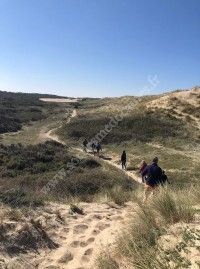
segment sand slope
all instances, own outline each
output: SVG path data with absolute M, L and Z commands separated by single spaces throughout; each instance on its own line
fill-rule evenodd
M 129 202 L 125 207 L 121 207 L 114 204 L 98 203 L 81 203 L 77 206 L 82 207 L 84 214 L 82 215 L 70 212 L 70 206 L 65 204 L 51 203 L 43 207 L 31 210 L 27 216 L 22 216 L 20 220 L 11 220 L 4 218 L 4 222 L 3 227 L 8 238 L 20 238 L 20 245 L 25 247 L 25 251 L 19 251 L 16 244 L 10 256 L 7 249 L 13 247 L 9 242 L 5 242 L 4 245 L 0 244 L 0 269 L 30 269 L 34 268 L 43 269 L 85 269 L 94 268 L 95 260 L 100 252 L 113 245 L 115 238 L 126 225 L 130 216 L 134 211 L 135 205 Z M 27 236 L 29 241 L 29 247 L 26 252 Z M 35 248 L 35 243 L 39 244 L 40 248 Z

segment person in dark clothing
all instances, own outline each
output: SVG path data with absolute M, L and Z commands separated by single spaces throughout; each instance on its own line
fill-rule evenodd
M 86 153 L 87 151 L 87 146 L 88 142 L 87 139 L 84 139 L 83 144 L 83 149 Z
M 125 150 L 124 150 L 121 156 L 121 159 L 122 169 L 126 170 L 126 154 Z
M 102 152 L 102 147 L 99 141 L 96 146 L 97 154 L 98 157 L 100 157 L 99 155 L 100 149 Z
M 142 173 L 142 177 L 146 176 L 146 182 L 144 196 L 144 201 L 146 201 L 149 196 L 155 189 L 159 184 L 161 184 L 163 177 L 163 173 L 162 169 L 158 166 L 158 159 L 156 156 L 153 160 L 152 164 L 146 167 Z
M 91 145 L 92 151 L 95 156 L 95 154 L 96 144 L 93 142 Z
M 144 160 L 143 159 L 140 166 L 140 170 L 139 171 L 141 175 L 142 175 L 143 171 L 146 169 L 147 165 L 146 161 Z M 142 181 L 142 183 L 145 183 L 146 179 L 146 176 L 142 176 Z

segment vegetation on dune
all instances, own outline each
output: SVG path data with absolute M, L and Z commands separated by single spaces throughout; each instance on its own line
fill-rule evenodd
M 73 118 L 70 123 L 64 124 L 58 131 L 65 141 L 82 143 L 82 138 L 92 139 L 99 133 L 112 118 L 120 114 L 123 118 L 102 141 L 105 155 L 113 158 L 113 162 L 117 162 L 123 149 L 127 149 L 128 163 L 128 169 L 138 173 L 139 164 L 144 158 L 149 164 L 154 156 L 158 156 L 160 166 L 165 169 L 171 183 L 167 188 L 159 189 L 151 199 L 145 205 L 140 201 L 141 191 L 137 184 L 123 172 L 100 159 L 89 157 L 80 152 L 75 154 L 70 147 L 51 141 L 34 145 L 11 144 L 6 147 L 5 143 L 0 145 L 0 203 L 6 208 L 10 208 L 14 219 L 22 218 L 21 211 L 42 206 L 48 201 L 66 201 L 71 203 L 70 210 L 79 214 L 85 214 L 82 210 L 74 204 L 78 201 L 96 201 L 100 199 L 114 202 L 120 206 L 124 206 L 130 200 L 134 201 L 135 209 L 128 228 L 118 237 L 114 248 L 101 255 L 97 260 L 97 269 L 119 269 L 122 263 L 131 269 L 157 269 L 190 268 L 190 262 L 187 257 L 181 254 L 189 252 L 191 246 L 196 248 L 195 241 L 199 236 L 197 231 L 182 229 L 181 234 L 181 239 L 174 248 L 166 249 L 161 240 L 166 236 L 173 225 L 188 225 L 195 220 L 198 210 L 195 206 L 199 204 L 200 190 L 199 179 L 200 173 L 198 148 L 199 144 L 198 131 L 195 127 L 193 117 L 199 118 L 198 108 L 184 102 L 175 97 L 170 100 L 171 107 L 167 109 L 161 107 L 147 108 L 147 103 L 160 98 L 153 96 L 137 98 L 131 97 L 95 99 L 86 98 L 73 105 L 78 111 L 78 117 Z M 66 114 L 66 107 L 52 104 L 41 103 L 37 98 L 49 96 L 0 93 L 1 98 L 0 105 L 0 133 L 19 130 L 24 123 L 43 119 L 47 116 L 52 115 L 51 129 L 57 127 L 59 111 L 62 110 L 62 115 Z M 33 249 L 38 249 L 41 245 L 45 246 L 47 238 L 39 223 L 32 220 L 31 227 L 26 227 L 22 233 L 14 237 L 11 236 L 3 230 L 4 226 L 0 224 L 0 237 L 3 243 L 9 241 L 9 247 L 13 244 L 18 248 L 16 252 Z M 59 117 L 59 125 L 67 118 Z M 121 114 L 128 105 L 130 109 Z M 44 236 L 41 242 L 40 233 Z M 56 247 L 53 242 L 52 248 Z
M 51 171 L 57 171 L 58 168 L 63 165 L 70 161 L 70 157 L 67 152 L 67 148 L 61 144 L 52 141 L 48 141 L 43 144 L 32 145 L 24 146 L 20 144 L 14 144 L 7 146 L 0 144 L 0 174 L 2 178 L 9 177 L 14 177 L 22 175 L 34 174 L 38 174 Z
M 191 268 L 191 262 L 188 257 L 191 250 L 194 249 L 198 250 L 198 245 L 199 231 L 188 228 L 183 223 L 184 221 L 188 223 L 194 221 L 194 214 L 195 212 L 186 194 L 186 190 L 176 193 L 168 189 L 165 189 L 160 191 L 157 195 L 148 205 L 144 205 L 138 200 L 137 210 L 130 219 L 129 227 L 119 235 L 114 248 L 102 253 L 97 259 L 96 264 L 98 269 L 116 269 L 121 268 L 121 264 L 131 269 L 139 269 L 144 268 L 148 269 Z M 174 241 L 174 236 L 172 235 L 170 239 L 168 231 L 174 226 L 169 226 L 177 222 L 181 222 L 177 225 L 176 238 L 177 242 L 170 244 L 170 240 Z M 170 247 L 166 247 L 168 243 Z M 167 239 L 164 238 L 168 235 Z
M 24 146 L 19 144 L 7 146 L 3 145 L 0 145 L 0 166 L 1 184 L 2 188 L 0 194 L 0 201 L 12 205 L 16 202 L 16 206 L 32 204 L 41 204 L 37 200 L 33 201 L 34 197 L 38 197 L 39 200 L 44 199 L 52 199 L 56 200 L 67 199 L 71 197 L 78 197 L 83 200 L 92 199 L 91 197 L 95 194 L 111 190 L 115 186 L 121 186 L 121 191 L 129 190 L 133 184 L 123 173 L 119 173 L 116 169 L 110 169 L 107 167 L 102 167 L 101 163 L 92 158 L 87 158 L 77 159 L 75 156 L 71 155 L 67 147 L 56 142 L 50 141 L 43 144 Z M 48 194 L 41 192 L 41 189 L 48 185 L 48 182 L 51 182 L 51 189 L 48 189 Z M 12 195 L 17 197 L 12 199 Z
M 15 132 L 21 129 L 23 125 L 28 123 L 31 121 L 37 121 L 46 118 L 51 113 L 53 108 L 54 109 L 59 105 L 55 104 L 48 104 L 41 101 L 40 102 L 39 98 L 57 97 L 56 96 L 46 95 L 35 94 L 17 93 L 4 92 L 0 91 L 0 134 L 10 132 Z
M 122 121 L 118 122 L 109 134 L 104 137 L 102 142 L 105 144 L 127 142 L 129 141 L 136 142 L 165 141 L 165 139 L 174 138 L 178 137 L 178 138 L 183 140 L 187 139 L 191 139 L 195 137 L 196 132 L 195 128 L 191 126 L 185 121 L 181 119 L 177 119 L 174 115 L 163 109 L 149 110 L 144 107 L 144 105 L 138 104 L 134 109 L 123 114 L 123 107 L 121 111 L 115 111 L 116 107 L 107 111 L 102 108 L 100 112 L 98 107 L 92 110 L 92 114 L 87 108 L 83 109 L 79 112 L 79 117 L 74 119 L 67 125 L 60 129 L 59 134 L 66 138 L 76 141 L 85 137 L 89 140 L 95 137 L 100 131 L 105 132 L 105 127 L 114 116 L 122 115 Z

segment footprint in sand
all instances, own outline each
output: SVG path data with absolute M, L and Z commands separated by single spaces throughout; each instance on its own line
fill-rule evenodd
M 65 264 L 72 260 L 73 260 L 74 257 L 73 256 L 71 252 L 70 251 L 66 251 L 60 258 L 58 261 L 60 263 L 65 263 Z
M 80 234 L 85 232 L 88 228 L 88 226 L 84 224 L 79 224 L 81 225 L 76 225 L 74 228 L 73 233 L 76 234 Z
M 89 259 L 92 253 L 93 253 L 93 249 L 91 248 L 90 248 L 85 251 L 83 256 L 82 257 L 82 261 L 84 262 L 88 262 L 91 260 Z
M 80 241 L 73 241 L 70 245 L 71 247 L 76 248 L 80 245 Z
M 90 238 L 86 241 L 84 241 L 80 242 L 80 246 L 82 247 L 86 247 L 87 246 L 95 241 L 95 238 L 92 237 Z
M 97 235 L 100 233 L 100 230 L 96 229 L 95 228 L 92 232 L 92 234 L 96 236 Z
M 96 239 L 92 237 L 88 239 L 87 242 L 89 244 L 94 242 L 95 240 Z
M 102 231 L 107 228 L 111 226 L 110 225 L 109 223 L 98 223 L 95 228 L 100 229 L 98 230 Z
M 80 246 L 84 248 L 85 247 L 89 244 L 88 243 L 84 241 L 82 242 L 80 242 Z
M 86 256 L 90 256 L 92 254 L 93 250 L 93 248 L 90 248 L 88 249 L 84 252 L 85 257 Z

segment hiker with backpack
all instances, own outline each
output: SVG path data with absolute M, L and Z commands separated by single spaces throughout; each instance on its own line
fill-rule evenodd
M 144 161 L 146 160 L 142 160 L 140 167 L 139 173 L 141 174 L 142 178 L 142 183 L 145 183 L 146 179 L 146 176 L 142 176 L 143 171 L 146 169 L 147 165 L 148 164 Z
M 164 170 L 162 170 L 162 177 L 161 186 L 162 184 L 163 188 L 166 183 L 171 184 L 167 176 L 168 175 L 166 175 Z
M 155 157 L 153 160 L 151 165 L 147 166 L 146 167 L 143 171 L 142 173 L 142 177 L 146 177 L 146 181 L 144 195 L 144 203 L 148 198 L 161 183 L 162 185 L 163 179 L 163 173 L 162 169 L 158 166 L 158 157 Z
M 122 170 L 126 170 L 126 154 L 125 150 L 124 150 L 121 156 L 121 158 Z

